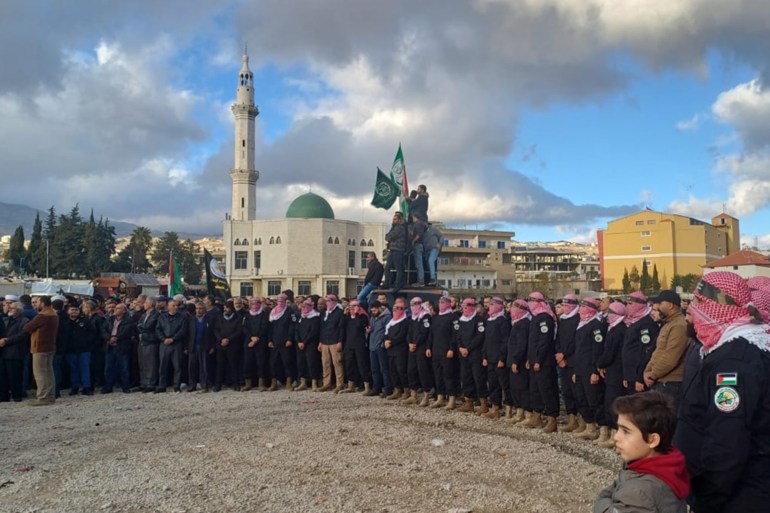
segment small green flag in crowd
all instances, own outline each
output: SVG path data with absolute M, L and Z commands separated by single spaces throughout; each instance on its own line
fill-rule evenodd
M 181 280 L 181 276 L 172 251 L 170 255 L 169 266 L 168 292 L 168 296 L 172 297 L 177 294 L 182 294 L 184 293 Z
M 374 195 L 371 204 L 377 208 L 381 208 L 386 210 L 390 208 L 400 194 L 399 187 L 381 170 L 377 167 L 377 177 L 374 191 Z

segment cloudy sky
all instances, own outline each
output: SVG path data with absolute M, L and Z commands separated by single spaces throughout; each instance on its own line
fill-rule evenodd
M 388 220 L 387 213 L 369 206 L 377 167 L 388 170 L 400 141 L 403 147 L 410 184 L 426 183 L 431 194 L 431 217 L 455 226 L 514 229 L 519 240 L 591 240 L 607 220 L 647 207 L 708 219 L 724 210 L 741 219 L 744 243 L 770 247 L 770 89 L 765 84 L 770 66 L 770 2 L 742 0 L 420 0 L 316 0 L 69 2 L 0 2 L 0 201 L 66 209 L 75 203 L 110 217 L 165 230 L 218 234 L 230 203 L 233 125 L 230 110 L 245 42 L 248 46 L 260 115 L 257 121 L 258 217 L 281 217 L 292 198 L 310 189 L 328 198 L 339 219 Z

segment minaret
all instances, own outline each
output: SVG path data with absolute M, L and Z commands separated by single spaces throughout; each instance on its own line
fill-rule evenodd
M 236 101 L 231 108 L 235 121 L 234 160 L 234 166 L 230 173 L 232 180 L 232 207 L 231 214 L 233 220 L 254 220 L 256 216 L 256 183 L 259 177 L 259 173 L 255 168 L 255 119 L 259 112 L 254 102 L 253 75 L 249 68 L 249 57 L 245 49 L 242 59 L 243 64 L 238 76 L 238 83 Z

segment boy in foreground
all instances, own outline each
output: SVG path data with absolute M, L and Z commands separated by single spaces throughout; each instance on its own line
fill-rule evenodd
M 676 414 L 669 398 L 658 392 L 646 392 L 627 396 L 618 397 L 612 405 L 617 416 L 618 431 L 614 438 L 617 450 L 625 464 L 614 483 L 600 492 L 593 509 L 594 513 L 627 512 L 686 513 L 687 509 L 685 500 L 690 491 L 690 482 L 683 454 L 671 444 L 676 425 Z

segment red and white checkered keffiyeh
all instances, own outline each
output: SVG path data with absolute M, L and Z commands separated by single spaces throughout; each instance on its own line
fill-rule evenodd
M 531 317 L 530 315 L 529 308 L 527 302 L 521 299 L 517 299 L 510 307 L 511 323 L 513 325 L 518 321 L 524 318 Z
M 626 310 L 626 314 L 624 322 L 629 326 L 649 314 L 651 310 L 647 303 L 648 297 L 640 291 L 636 291 L 631 293 L 627 299 Z
M 543 294 L 539 292 L 535 291 L 530 294 L 527 300 L 531 315 L 534 317 L 542 313 L 546 313 L 550 315 L 555 321 L 556 319 L 555 313 L 551 310 L 550 305 L 546 302 Z
M 580 303 L 579 310 L 580 321 L 578 324 L 578 329 L 586 324 L 599 315 L 598 309 L 599 307 L 599 303 L 596 299 L 592 298 L 586 298 Z
M 761 290 L 770 291 L 770 277 L 764 276 L 755 276 L 747 280 L 748 287 L 752 290 Z
M 609 306 L 607 318 L 608 324 L 608 332 L 618 325 L 619 323 L 623 321 L 626 313 L 626 307 L 623 303 L 615 301 L 610 304 Z
M 579 301 L 576 295 L 572 294 L 566 294 L 563 299 L 561 305 L 564 316 L 571 317 L 571 313 L 578 307 Z
M 734 329 L 741 327 L 750 327 L 752 318 L 748 308 L 751 302 L 750 290 L 744 279 L 735 273 L 721 271 L 706 274 L 698 284 L 694 292 L 695 300 L 691 304 L 689 309 L 698 338 L 703 344 L 702 354 L 707 354 L 714 349 L 729 341 L 742 336 L 750 341 L 762 345 L 760 340 L 750 340 L 754 334 Z
M 762 318 L 765 323 L 770 323 L 770 289 L 751 290 L 751 298 L 753 304 L 759 312 Z

